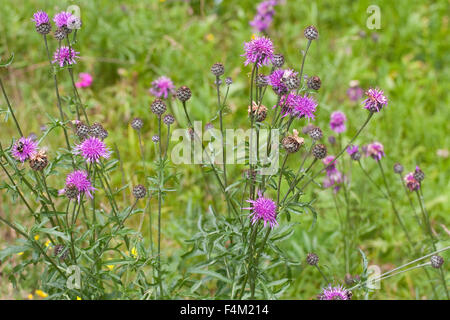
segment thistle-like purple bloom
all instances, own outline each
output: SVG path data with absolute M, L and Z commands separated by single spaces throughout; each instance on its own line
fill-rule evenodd
M 76 64 L 76 58 L 80 58 L 78 56 L 79 52 L 77 52 L 72 48 L 68 49 L 70 48 L 66 46 L 61 46 L 60 48 L 56 50 L 53 56 L 53 59 L 52 63 L 58 63 L 60 67 L 65 67 L 63 66 L 69 65 Z
M 420 189 L 420 183 L 415 179 L 414 174 L 415 173 L 411 172 L 406 175 L 405 174 L 404 180 L 407 188 L 412 192 Z
M 347 95 L 349 99 L 349 100 L 354 102 L 357 101 L 362 98 L 364 93 L 363 89 L 358 86 L 352 86 L 354 87 L 350 87 L 347 91 Z
M 268 65 L 272 61 L 273 57 L 273 53 L 274 49 L 272 41 L 268 38 L 264 37 L 257 37 L 249 42 L 244 43 L 245 54 L 241 55 L 246 57 L 245 65 L 252 63 L 257 63 L 258 67 L 260 67 L 263 65 Z
M 54 16 L 53 20 L 58 28 L 60 28 L 64 26 L 67 26 L 68 22 L 68 19 L 73 15 L 69 12 L 61 11 L 63 12 L 58 13 Z
M 337 133 L 341 133 L 345 131 L 346 130 L 346 126 L 345 123 L 347 119 L 344 113 L 340 111 L 336 111 L 331 114 L 330 123 L 330 127 L 333 131 Z
M 66 180 L 66 186 L 74 185 L 77 188 L 78 192 L 78 201 L 80 201 L 80 198 L 81 194 L 85 194 L 92 199 L 93 197 L 91 192 L 94 192 L 95 188 L 92 186 L 91 182 L 88 177 L 88 175 L 85 171 L 79 170 L 77 170 L 67 175 Z M 64 193 L 64 189 L 63 189 L 59 191 L 60 195 Z
M 275 202 L 269 198 L 264 198 L 260 190 L 258 193 L 258 199 L 254 200 L 247 200 L 252 206 L 248 208 L 242 208 L 253 211 L 250 213 L 251 219 L 253 224 L 259 220 L 264 220 L 264 228 L 268 223 L 272 229 L 279 224 L 276 219 L 276 210 L 277 208 Z
M 383 156 L 385 156 L 384 149 L 383 145 L 379 142 L 373 142 L 367 146 L 366 152 L 366 156 L 370 156 L 377 161 L 380 161 Z
M 288 104 L 292 105 L 292 110 L 291 115 L 298 118 L 302 118 L 315 119 L 314 113 L 318 104 L 312 97 L 307 96 L 307 94 L 303 95 L 304 96 L 293 94 L 289 94 L 288 99 Z
M 331 155 L 329 155 L 322 160 L 326 168 L 326 175 L 327 175 L 323 182 L 323 187 L 325 188 L 329 188 L 333 186 L 334 186 L 334 190 L 336 193 L 339 189 L 344 180 L 342 173 L 336 168 L 336 165 L 337 161 L 334 161 L 335 157 Z
M 359 151 L 359 149 L 357 145 L 350 145 L 349 147 L 348 145 L 346 152 L 347 150 L 347 153 L 351 156 Z
M 74 154 L 79 154 L 89 163 L 97 162 L 98 164 L 100 158 L 104 158 L 106 159 L 110 157 L 110 152 L 103 141 L 95 137 L 90 137 L 74 148 Z
M 286 94 L 289 90 L 284 81 L 286 79 L 290 76 L 297 76 L 298 73 L 291 69 L 277 69 L 272 72 L 268 77 L 268 81 L 275 93 L 280 96 Z
M 30 138 L 21 137 L 20 139 L 16 141 L 11 150 L 11 153 L 14 158 L 19 161 L 23 163 L 24 162 L 32 156 L 37 150 L 37 142 L 34 141 Z
M 253 28 L 256 31 L 262 32 L 268 28 L 272 22 L 274 14 L 275 14 L 274 6 L 278 4 L 278 0 L 268 0 L 261 2 L 257 7 L 257 13 L 252 21 L 249 23 Z
M 318 297 L 319 300 L 351 300 L 352 294 L 350 293 L 352 292 L 347 290 L 341 286 L 333 287 L 330 284 L 329 287 L 323 289 L 323 291 Z
M 371 89 L 367 90 L 365 94 L 366 94 L 367 98 L 363 101 L 364 107 L 365 108 L 372 112 L 378 112 L 385 106 L 387 106 L 388 100 L 384 95 L 383 90 L 370 88 Z
M 167 77 L 163 76 L 161 76 L 155 80 L 151 83 L 152 87 L 149 90 L 150 93 L 158 98 L 162 98 L 167 99 L 169 95 L 170 94 L 174 94 L 175 92 L 175 87 L 171 79 Z
M 32 21 L 34 21 L 36 26 L 37 27 L 43 24 L 48 24 L 49 22 L 49 17 L 46 12 L 42 11 L 37 11 L 39 12 L 34 13 Z

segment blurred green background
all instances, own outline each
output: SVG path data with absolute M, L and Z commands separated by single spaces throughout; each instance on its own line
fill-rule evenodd
M 47 114 L 58 115 L 42 37 L 36 33 L 31 19 L 34 12 L 45 9 L 51 16 L 73 4 L 80 7 L 83 26 L 78 35 L 76 49 L 81 56 L 74 73 L 89 72 L 94 76 L 93 86 L 80 92 L 91 119 L 102 123 L 109 132 L 108 145 L 118 145 L 128 183 L 132 185 L 143 180 L 137 136 L 128 123 L 136 115 L 146 122 L 143 130 L 148 161 L 153 159 L 152 135 L 156 133 L 156 121 L 148 109 L 153 98 L 148 92 L 151 82 L 162 74 L 170 77 L 177 86 L 188 85 L 194 93 L 189 105 L 193 118 L 207 122 L 217 113 L 214 80 L 209 70 L 214 62 L 224 62 L 227 76 L 233 77 L 225 126 L 229 128 L 248 128 L 247 112 L 250 66 L 244 67 L 243 43 L 251 39 L 253 32 L 249 24 L 255 13 L 257 2 L 232 0 L 228 1 L 107 1 L 18 1 L 4 0 L 0 12 L 0 57 L 5 59 L 14 51 L 14 64 L 1 74 L 18 118 L 26 132 L 41 135 L 40 126 L 48 122 Z M 317 95 L 319 106 L 315 123 L 323 128 L 326 136 L 331 134 L 328 123 L 331 111 L 341 110 L 348 116 L 348 129 L 342 138 L 347 141 L 364 121 L 366 114 L 359 103 L 350 102 L 346 94 L 350 80 L 359 80 L 362 88 L 377 86 L 385 90 L 390 102 L 387 108 L 375 116 L 357 143 L 362 144 L 378 141 L 384 144 L 386 155 L 383 163 L 406 225 L 416 240 L 425 239 L 417 226 L 399 180 L 392 172 L 392 164 L 400 161 L 409 172 L 418 164 L 426 174 L 423 190 L 433 229 L 441 240 L 437 245 L 442 248 L 450 243 L 449 132 L 449 1 L 288 1 L 276 7 L 274 21 L 267 33 L 274 43 L 276 51 L 284 54 L 289 67 L 300 70 L 301 54 L 306 45 L 302 30 L 311 23 L 317 26 L 320 36 L 310 47 L 305 67 L 305 75 L 320 75 L 323 85 Z M 358 246 L 366 253 L 371 264 L 379 265 L 384 272 L 418 257 L 408 255 L 404 235 L 395 221 L 388 202 L 383 200 L 354 164 L 351 174 L 351 200 L 353 216 L 360 227 Z M 299 222 L 293 237 L 282 244 L 293 260 L 303 261 L 307 252 L 314 250 L 338 283 L 345 276 L 338 222 L 330 190 L 310 191 L 319 214 L 317 226 L 310 231 L 312 218 L 306 214 L 294 218 Z M 184 243 L 196 230 L 197 215 L 204 213 L 210 203 L 218 200 L 205 193 L 197 166 L 177 166 L 182 180 L 177 192 L 169 194 L 163 208 L 164 249 L 170 265 L 175 265 L 188 246 Z M 432 275 L 436 282 L 429 284 L 423 272 L 417 270 L 386 280 L 371 296 L 376 299 L 432 299 L 430 285 L 437 285 L 437 273 Z M 281 299 L 312 299 L 321 290 L 321 277 L 315 270 L 302 265 L 291 271 L 292 285 L 281 295 Z M 38 274 L 31 273 L 16 290 L 3 278 L 15 263 L 0 264 L 1 277 L 0 298 L 26 298 L 29 292 L 38 287 Z M 22 210 L 2 194 L 0 205 L 0 215 L 23 219 Z M 381 29 L 369 30 L 366 25 L 368 5 L 378 5 L 381 11 Z M 13 121 L 1 122 L 0 142 L 8 146 L 15 135 Z M 62 147 L 62 132 L 54 132 L 45 142 L 49 149 Z M 13 241 L 15 235 L 0 225 L 0 249 Z M 363 163 L 378 183 L 383 183 L 375 162 L 368 158 Z M 352 275 L 361 272 L 361 260 L 355 247 L 352 256 Z M 71 95 L 70 78 L 60 75 L 62 95 Z M 271 91 L 265 102 L 270 111 L 277 98 Z M 231 175 L 239 179 L 242 167 L 230 167 Z M 118 170 L 113 183 L 120 187 L 121 175 Z M 52 52 L 57 42 L 52 39 L 50 44 Z M 2 110 L 7 109 L 2 97 L 0 104 Z M 290 165 L 295 166 L 299 159 L 291 159 Z M 298 130 L 305 124 L 296 123 Z M 60 188 L 56 179 L 53 187 Z M 181 107 L 175 102 L 178 113 Z

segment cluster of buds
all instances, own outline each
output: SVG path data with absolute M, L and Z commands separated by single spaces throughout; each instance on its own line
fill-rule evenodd
M 77 120 L 74 121 L 75 125 L 75 132 L 81 141 L 83 141 L 90 137 L 95 137 L 102 140 L 106 139 L 109 135 L 107 130 L 99 123 L 97 122 L 93 124 L 90 126 L 86 125 L 83 121 Z

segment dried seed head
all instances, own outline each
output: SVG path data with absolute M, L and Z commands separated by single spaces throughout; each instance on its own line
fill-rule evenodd
M 135 118 L 131 121 L 131 126 L 134 130 L 138 131 L 142 129 L 143 125 L 144 124 L 142 119 L 137 117 Z
M 160 140 L 160 139 L 159 135 L 154 135 L 152 136 L 152 140 L 154 143 L 158 143 Z
M 398 174 L 401 174 L 403 172 L 404 168 L 400 163 L 395 163 L 393 167 L 394 172 Z
M 77 198 L 79 194 L 79 191 L 76 185 L 72 184 L 67 184 L 64 189 L 64 193 L 68 199 L 72 200 Z
M 254 100 L 251 109 L 249 105 L 248 110 L 249 115 L 253 116 L 255 120 L 255 121 L 260 122 L 264 121 L 267 115 L 267 107 L 266 107 L 263 105 L 258 105 Z
M 48 34 L 51 30 L 51 24 L 49 23 L 43 23 L 41 24 L 36 26 L 36 31 L 41 34 L 44 35 Z
M 79 140 L 83 140 L 87 138 L 90 132 L 90 128 L 84 122 L 76 120 L 75 127 L 76 135 L 81 139 Z
M 40 150 L 40 151 L 36 153 L 31 155 L 29 159 L 29 164 L 31 169 L 37 171 L 42 171 L 48 164 L 48 158 L 46 154 L 45 150 Z
M 151 111 L 156 115 L 159 117 L 165 112 L 167 108 L 166 105 L 163 100 L 159 99 L 155 99 L 151 105 Z
M 305 28 L 304 33 L 305 37 L 309 40 L 313 40 L 317 39 L 319 34 L 318 31 L 315 26 L 312 25 Z
M 211 68 L 211 72 L 214 76 L 218 77 L 224 74 L 225 69 L 223 64 L 221 63 L 214 63 Z
M 255 80 L 256 86 L 259 87 L 264 87 L 268 85 L 268 77 L 266 75 L 262 74 L 258 74 L 258 75 Z
M 297 152 L 304 143 L 304 139 L 298 136 L 298 131 L 294 129 L 293 134 L 283 138 L 282 143 L 283 148 L 289 153 L 293 153 Z
M 442 257 L 438 255 L 432 255 L 430 259 L 431 265 L 432 267 L 437 269 L 441 267 L 443 265 L 444 261 L 443 257 Z
M 173 124 L 175 120 L 174 116 L 170 114 L 168 114 L 164 116 L 163 121 L 167 126 L 169 126 Z
M 273 65 L 275 68 L 279 68 L 282 67 L 285 61 L 285 59 L 283 55 L 281 54 L 274 54 L 272 60 Z
M 140 184 L 134 187 L 132 192 L 134 197 L 137 199 L 141 199 L 145 197 L 147 193 L 146 187 Z
M 58 28 L 58 29 L 54 31 L 54 38 L 59 41 L 61 41 L 65 39 L 66 35 L 66 33 L 64 29 L 60 28 Z
M 319 127 L 315 127 L 310 130 L 309 131 L 308 133 L 311 138 L 312 139 L 316 141 L 321 139 L 323 137 L 323 133 L 321 129 Z
M 326 157 L 327 153 L 327 149 L 325 145 L 321 144 L 318 144 L 313 147 L 312 152 L 313 156 L 317 159 L 322 159 Z
M 293 90 L 297 89 L 300 85 L 300 80 L 295 74 L 291 74 L 291 75 L 287 77 L 284 81 L 285 84 L 289 90 Z
M 420 183 L 424 180 L 425 176 L 424 172 L 417 166 L 416 167 L 414 174 L 414 178 Z
M 97 138 L 103 140 L 107 137 L 108 137 L 108 133 L 100 123 L 96 122 L 97 123 L 92 124 L 89 130 L 89 134 L 92 136 Z
M 315 253 L 308 253 L 307 258 L 306 256 L 306 261 L 308 265 L 314 266 L 318 264 L 319 258 Z
M 315 90 L 319 90 L 321 86 L 321 79 L 317 76 L 313 76 L 309 78 L 308 77 L 307 84 L 308 88 Z
M 355 152 L 350 155 L 351 159 L 355 161 L 359 161 L 361 158 L 361 154 L 358 150 L 357 152 Z
M 62 261 L 66 259 L 68 255 L 69 251 L 66 249 L 64 245 L 63 245 L 57 244 L 59 245 L 55 245 L 54 250 L 54 256 L 57 257 Z
M 176 96 L 180 101 L 184 102 L 190 99 L 192 94 L 190 89 L 186 86 L 183 86 L 179 88 L 178 89 L 176 92 Z

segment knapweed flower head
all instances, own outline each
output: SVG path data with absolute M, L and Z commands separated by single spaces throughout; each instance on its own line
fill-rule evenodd
M 278 225 L 276 218 L 276 210 L 277 208 L 275 202 L 269 198 L 263 197 L 261 191 L 258 191 L 258 198 L 255 200 L 247 200 L 251 205 L 251 207 L 243 209 L 251 210 L 250 216 L 253 224 L 259 220 L 263 220 L 264 224 L 264 228 L 268 224 L 272 228 Z
M 371 88 L 365 92 L 367 98 L 363 101 L 364 107 L 368 110 L 372 112 L 378 112 L 385 106 L 387 106 L 388 100 L 384 95 L 383 91 L 379 89 L 375 89 Z
M 341 133 L 345 131 L 346 130 L 346 126 L 345 123 L 347 119 L 344 113 L 340 111 L 336 111 L 332 113 L 330 119 L 330 127 L 333 131 L 337 133 Z
M 244 48 L 245 52 L 242 56 L 246 57 L 245 65 L 253 63 L 257 63 L 258 67 L 260 67 L 263 65 L 268 65 L 272 61 L 273 55 L 273 51 L 274 49 L 272 41 L 268 38 L 264 37 L 257 37 L 249 42 L 244 43 Z
M 88 163 L 99 162 L 101 157 L 106 159 L 110 157 L 110 152 L 103 141 L 96 137 L 90 137 L 74 148 L 74 154 L 78 154 L 82 156 Z
M 377 161 L 380 161 L 383 156 L 385 156 L 384 149 L 383 145 L 379 142 L 374 142 L 370 144 L 368 144 L 366 150 L 366 156 L 370 156 Z
M 287 104 L 292 107 L 291 115 L 298 118 L 302 118 L 315 119 L 314 113 L 316 110 L 318 104 L 314 99 L 306 94 L 302 95 L 297 95 L 290 93 L 287 99 Z
M 93 79 L 90 73 L 80 73 L 79 76 L 79 81 L 75 84 L 77 88 L 83 88 L 90 87 L 92 83 Z
M 37 150 L 37 142 L 34 141 L 30 138 L 21 137 L 20 139 L 16 141 L 11 150 L 11 153 L 14 158 L 19 161 L 23 163 L 24 162 L 32 156 Z
M 88 175 L 85 171 L 81 170 L 77 170 L 67 175 L 66 180 L 66 186 L 74 187 L 78 190 L 78 194 L 77 198 L 79 202 L 82 194 L 86 194 L 88 197 L 93 198 L 92 193 L 95 189 L 92 185 L 90 179 L 89 181 Z M 65 190 L 60 190 L 59 194 L 64 194 Z
M 273 71 L 271 75 L 270 74 L 268 78 L 268 82 L 272 87 L 273 91 L 278 95 L 281 96 L 289 92 L 289 89 L 286 83 L 286 80 L 291 77 L 293 78 L 297 77 L 298 73 L 291 69 L 278 69 Z
M 256 31 L 262 32 L 268 28 L 272 22 L 275 11 L 274 6 L 278 4 L 278 0 L 265 0 L 267 1 L 262 1 L 257 7 L 257 13 L 252 21 L 249 23 L 253 28 Z
M 364 93 L 364 91 L 359 85 L 359 81 L 355 80 L 353 80 L 350 82 L 350 86 L 348 90 L 347 91 L 347 97 L 348 97 L 350 101 L 354 102 L 359 100 L 363 97 Z
M 415 179 L 414 174 L 415 173 L 411 172 L 406 175 L 405 174 L 404 180 L 407 188 L 412 192 L 420 189 L 420 183 Z
M 67 27 L 68 21 L 68 19 L 73 15 L 69 12 L 61 11 L 63 12 L 58 13 L 54 16 L 53 20 L 58 28 L 61 28 L 65 26 Z
M 318 296 L 319 301 L 320 300 L 351 300 L 352 295 L 351 291 L 347 290 L 341 286 L 333 287 L 330 284 L 329 287 L 323 289 L 322 293 Z
M 359 147 L 356 145 L 349 145 L 346 150 L 348 154 L 352 157 L 355 153 L 359 152 Z
M 78 56 L 79 52 L 77 52 L 72 48 L 70 48 L 66 46 L 62 46 L 56 50 L 53 56 L 53 60 L 52 63 L 56 63 L 61 67 L 63 67 L 69 65 L 76 64 L 76 58 L 80 58 Z
M 162 98 L 167 99 L 169 95 L 170 94 L 174 94 L 175 92 L 175 87 L 171 79 L 165 76 L 161 76 L 155 80 L 151 83 L 152 87 L 149 90 L 150 93 L 155 96 L 159 98 Z
M 336 162 L 338 161 L 334 161 L 335 159 L 336 158 L 332 155 L 329 155 L 322 159 L 322 161 L 326 168 L 326 171 L 327 173 L 336 171 Z
M 49 24 L 49 17 L 47 13 L 43 11 L 37 11 L 33 16 L 32 22 L 33 21 L 35 22 L 35 26 L 38 27 L 43 24 Z

